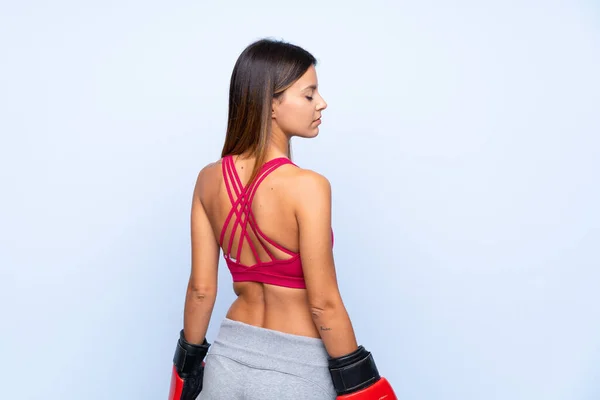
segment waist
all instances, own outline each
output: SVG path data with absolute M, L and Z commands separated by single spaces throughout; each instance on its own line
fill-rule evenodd
M 261 296 L 252 296 L 249 290 L 244 290 L 233 303 L 227 313 L 226 318 L 254 326 L 290 334 L 315 338 L 320 338 L 319 334 L 307 304 L 306 293 L 289 293 L 285 295 L 278 293 L 284 290 L 291 290 L 278 287 L 266 287 Z M 249 285 L 248 282 L 236 285 Z
M 311 371 L 316 367 L 328 369 L 328 355 L 322 339 L 291 334 L 255 326 L 231 319 L 225 318 L 221 324 L 219 331 L 210 348 L 209 354 L 227 357 L 256 368 L 271 368 L 276 367 L 282 371 L 304 369 Z

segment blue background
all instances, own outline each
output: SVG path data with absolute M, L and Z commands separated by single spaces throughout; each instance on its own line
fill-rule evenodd
M 373 352 L 382 373 L 392 382 L 400 399 L 453 400 L 588 400 L 600 398 L 600 211 L 600 74 L 600 4 L 592 1 L 443 1 L 281 3 L 277 2 L 121 1 L 2 2 L 0 9 L 0 316 L 0 399 L 167 399 L 172 354 L 182 321 L 185 290 L 190 266 L 189 213 L 195 176 L 204 165 L 218 159 L 225 133 L 229 79 L 235 60 L 247 44 L 266 35 L 303 45 L 319 59 L 318 73 L 321 92 L 329 104 L 316 140 L 294 140 L 294 162 L 325 174 L 333 184 L 335 254 L 341 290 L 360 342 Z M 230 275 L 222 264 L 220 288 L 208 336 L 213 337 L 233 298 Z

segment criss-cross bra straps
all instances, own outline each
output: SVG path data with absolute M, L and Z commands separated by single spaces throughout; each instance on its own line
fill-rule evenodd
M 235 260 L 239 262 L 244 241 L 246 240 L 254 256 L 257 263 L 261 262 L 260 258 L 255 245 L 251 239 L 248 228 L 259 238 L 257 241 L 261 245 L 272 261 L 276 259 L 273 254 L 260 238 L 261 238 L 276 248 L 290 255 L 295 255 L 295 253 L 283 247 L 267 237 L 259 228 L 257 224 L 251 208 L 252 202 L 258 188 L 262 181 L 272 172 L 283 165 L 289 164 L 293 164 L 288 158 L 279 158 L 273 159 L 263 164 L 256 178 L 248 185 L 244 187 L 237 173 L 232 156 L 227 156 L 222 159 L 222 166 L 223 176 L 228 195 L 232 204 L 232 207 L 226 219 L 220 235 L 220 244 L 226 256 L 230 258 L 234 240 L 238 227 L 242 230 L 238 242 Z M 235 215 L 235 218 L 228 243 L 227 249 L 223 248 L 225 234 L 231 221 Z

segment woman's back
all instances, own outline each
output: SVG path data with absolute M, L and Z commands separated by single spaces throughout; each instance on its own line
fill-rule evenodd
M 235 157 L 227 157 L 206 167 L 199 177 L 197 195 L 205 210 L 215 238 L 219 243 L 234 278 L 234 291 L 238 297 L 227 313 L 227 318 L 265 328 L 303 336 L 320 337 L 311 314 L 301 266 L 298 222 L 296 216 L 296 203 L 301 196 L 302 181 L 314 172 L 302 170 L 286 158 L 273 158 L 265 163 L 253 183 L 249 183 L 256 159 Z M 244 272 L 262 270 L 262 275 L 244 279 Z

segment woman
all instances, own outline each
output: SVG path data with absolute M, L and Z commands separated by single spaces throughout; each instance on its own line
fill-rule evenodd
M 332 251 L 333 237 L 331 226 L 331 191 L 329 183 L 323 176 L 295 165 L 290 159 L 290 139 L 294 136 L 309 138 L 317 136 L 322 114 L 328 105 L 319 92 L 314 57 L 302 48 L 283 41 L 258 40 L 246 48 L 237 60 L 230 82 L 228 125 L 221 159 L 201 169 L 196 182 L 191 213 L 192 268 L 186 295 L 183 329 L 176 349 L 170 399 L 245 399 L 278 400 L 289 399 L 318 400 L 365 393 L 363 398 L 395 398 L 385 379 L 380 378 L 370 353 L 357 343 L 351 322 L 339 293 Z M 238 297 L 231 306 L 212 345 L 205 338 L 217 293 L 217 265 L 221 250 L 232 275 L 234 291 Z

